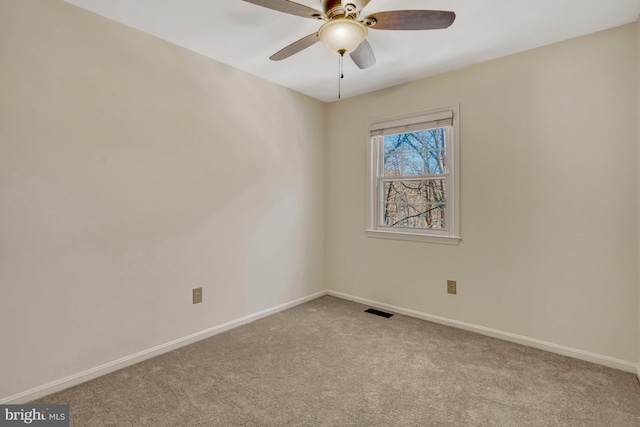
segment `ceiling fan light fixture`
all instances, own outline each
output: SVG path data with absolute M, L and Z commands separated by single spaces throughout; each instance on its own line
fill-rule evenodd
M 318 37 L 329 50 L 338 54 L 343 54 L 352 52 L 365 40 L 368 31 L 365 25 L 359 22 L 349 18 L 336 18 L 325 23 L 318 32 Z

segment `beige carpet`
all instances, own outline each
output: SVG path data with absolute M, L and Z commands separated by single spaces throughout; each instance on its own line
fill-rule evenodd
M 366 306 L 326 296 L 310 302 L 33 402 L 34 403 L 70 403 L 72 426 L 436 426 L 640 426 L 640 385 L 632 374 L 400 315 L 388 319 L 365 313 Z

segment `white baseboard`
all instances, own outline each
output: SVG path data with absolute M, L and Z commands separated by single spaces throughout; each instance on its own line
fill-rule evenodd
M 327 294 L 325 290 L 249 315 L 195 333 L 116 360 L 96 367 L 17 394 L 0 399 L 0 404 L 22 404 L 79 384 L 151 358 L 170 351 L 221 333 L 253 321 L 323 296 Z
M 253 321 L 323 296 L 328 295 L 391 311 L 397 313 L 478 333 L 500 339 L 591 362 L 636 374 L 640 382 L 640 365 L 635 363 L 567 347 L 519 335 L 454 320 L 359 297 L 331 290 L 325 290 L 252 314 L 204 330 L 134 354 L 96 367 L 17 394 L 0 399 L 0 404 L 22 404 L 90 380 L 151 358 L 170 351 L 207 338 Z
M 484 335 L 566 356 L 610 367 L 635 374 L 640 378 L 640 365 L 627 361 L 576 349 L 528 337 L 450 319 L 375 301 L 331 290 L 326 293 L 332 296 L 391 311 L 397 313 L 478 333 Z

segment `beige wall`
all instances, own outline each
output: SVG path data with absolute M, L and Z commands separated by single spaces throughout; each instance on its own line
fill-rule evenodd
M 332 104 L 328 109 L 327 242 L 327 281 L 332 290 L 397 306 L 636 363 L 638 348 L 638 273 L 637 156 L 638 93 L 636 25 L 628 25 Z M 366 153 L 368 125 L 378 119 L 423 111 L 460 102 L 461 172 L 461 244 L 455 246 L 366 238 Z M 446 294 L 446 279 L 458 280 L 458 296 Z
M 633 362 L 639 360 L 638 150 L 640 23 L 576 39 L 326 106 L 318 102 L 55 0 L 0 1 L 0 334 L 0 399 L 328 287 L 342 292 Z M 461 108 L 461 243 L 457 247 L 366 238 L 366 130 L 372 120 L 458 103 Z M 191 305 L 191 287 L 204 286 L 204 304 Z M 458 279 L 458 296 L 446 295 L 445 279 Z
M 0 336 L 0 400 L 17 393 L 324 289 L 324 133 L 326 105 L 56 0 L 0 1 Z M 191 305 L 191 288 L 204 287 L 204 304 Z

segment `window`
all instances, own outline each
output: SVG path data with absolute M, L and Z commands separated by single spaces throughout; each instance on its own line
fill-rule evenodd
M 370 155 L 369 228 L 366 235 L 374 237 L 457 244 L 460 239 L 458 235 L 458 216 L 457 141 L 458 105 L 411 117 L 407 117 L 375 123 L 370 128 Z

